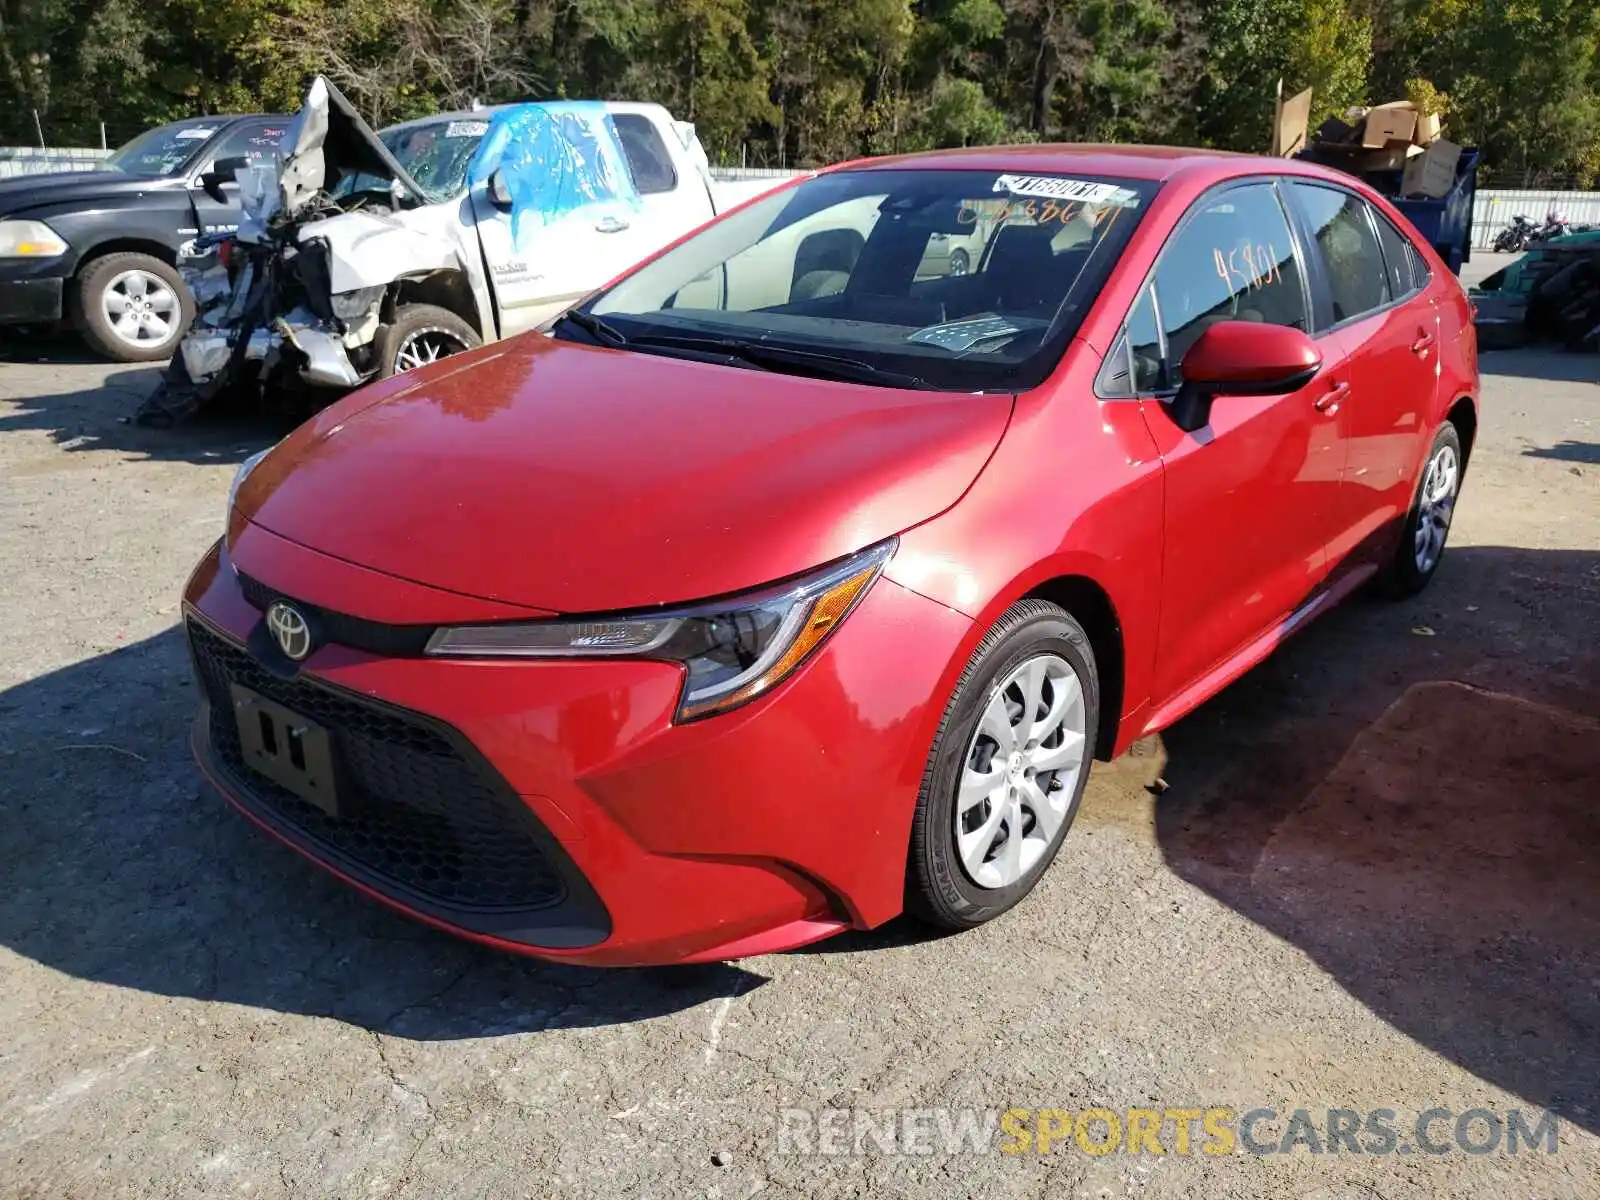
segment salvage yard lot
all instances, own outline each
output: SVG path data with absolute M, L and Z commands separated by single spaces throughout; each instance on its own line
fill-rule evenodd
M 904 922 L 785 955 L 676 971 L 591 972 L 502 957 L 408 923 L 331 882 L 200 791 L 185 740 L 196 701 L 176 620 L 184 573 L 218 532 L 233 464 L 282 430 L 216 421 L 168 433 L 125 424 L 156 372 L 89 362 L 65 343 L 0 342 L 0 1102 L 0 1196 L 247 1195 L 266 1196 L 908 1196 L 1593 1197 L 1600 1194 L 1600 394 L 1594 358 L 1533 350 L 1486 354 L 1482 427 L 1444 566 L 1426 594 L 1400 605 L 1357 599 L 1136 755 L 1096 770 L 1078 823 L 1038 892 L 1008 917 L 962 937 L 933 939 Z M 833 1108 L 1393 1108 L 1405 1116 L 1431 1107 L 1552 1110 L 1561 1122 L 1558 1154 L 1089 1156 L 1066 1144 L 1052 1154 L 808 1157 L 779 1137 L 784 1110 Z

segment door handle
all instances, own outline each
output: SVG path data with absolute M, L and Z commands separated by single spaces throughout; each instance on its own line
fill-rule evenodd
M 629 223 L 614 217 L 607 216 L 595 224 L 595 229 L 600 233 L 614 233 L 623 231 L 629 228 Z
M 1340 382 L 1335 384 L 1325 393 L 1320 396 L 1313 402 L 1313 406 L 1317 411 L 1332 414 L 1336 413 L 1340 405 L 1349 393 L 1350 385 L 1346 382 Z
M 1423 357 L 1435 341 L 1435 337 L 1432 333 L 1422 332 L 1411 347 L 1412 352 Z

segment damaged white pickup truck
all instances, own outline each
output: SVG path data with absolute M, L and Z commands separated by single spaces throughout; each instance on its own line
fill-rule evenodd
M 237 232 L 200 238 L 179 267 L 196 300 L 196 316 L 157 389 L 138 412 L 141 424 L 171 424 L 222 394 L 247 395 L 288 384 L 311 385 L 313 404 L 326 403 L 345 390 L 541 324 L 626 269 L 730 207 L 779 185 L 782 181 L 714 182 L 694 128 L 656 105 L 606 102 L 531 103 L 424 118 L 374 133 L 333 85 L 319 76 L 283 138 L 276 164 L 217 163 L 207 188 L 240 188 L 244 214 Z

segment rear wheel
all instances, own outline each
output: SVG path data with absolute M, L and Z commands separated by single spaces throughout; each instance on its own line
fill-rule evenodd
M 97 352 L 118 362 L 159 362 L 170 357 L 194 315 L 193 300 L 174 268 L 150 255 L 133 252 L 112 253 L 91 261 L 79 274 L 71 301 L 73 318 L 85 341 Z
M 381 331 L 376 341 L 379 379 L 384 379 L 481 345 L 481 339 L 475 330 L 456 314 L 433 305 L 410 304 L 399 307 L 394 322 Z
M 1396 552 L 1381 579 L 1383 590 L 1396 597 L 1414 596 L 1427 586 L 1442 559 L 1464 470 L 1464 461 L 1459 434 L 1453 424 L 1446 422 L 1439 430 L 1431 447 Z
M 1011 607 L 983 639 L 958 684 L 934 742 L 914 818 L 908 868 L 908 909 L 925 920 L 948 929 L 970 928 L 1000 915 L 1028 894 L 1052 862 L 1076 814 L 1086 782 L 1097 730 L 1098 682 L 1092 650 L 1083 629 L 1064 609 L 1032 598 Z

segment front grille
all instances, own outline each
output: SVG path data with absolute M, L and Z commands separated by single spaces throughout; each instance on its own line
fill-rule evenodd
M 254 607 L 263 611 L 275 601 L 290 602 L 306 616 L 318 645 L 333 643 L 387 657 L 414 657 L 422 655 L 436 627 L 429 625 L 399 625 L 377 622 L 309 604 L 278 591 L 240 571 L 236 575 L 246 600 Z
M 384 882 L 446 907 L 483 910 L 526 910 L 552 906 L 564 898 L 563 880 L 540 845 L 548 836 L 530 811 L 454 730 L 425 718 L 360 698 L 302 677 L 284 679 L 268 672 L 246 651 L 191 618 L 186 623 L 197 670 L 209 702 L 211 747 L 215 758 L 251 807 L 264 808 L 308 842 L 336 851 L 331 859 L 348 858 Z M 238 684 L 322 726 L 330 733 L 342 815 L 332 816 L 245 765 L 229 685 Z

